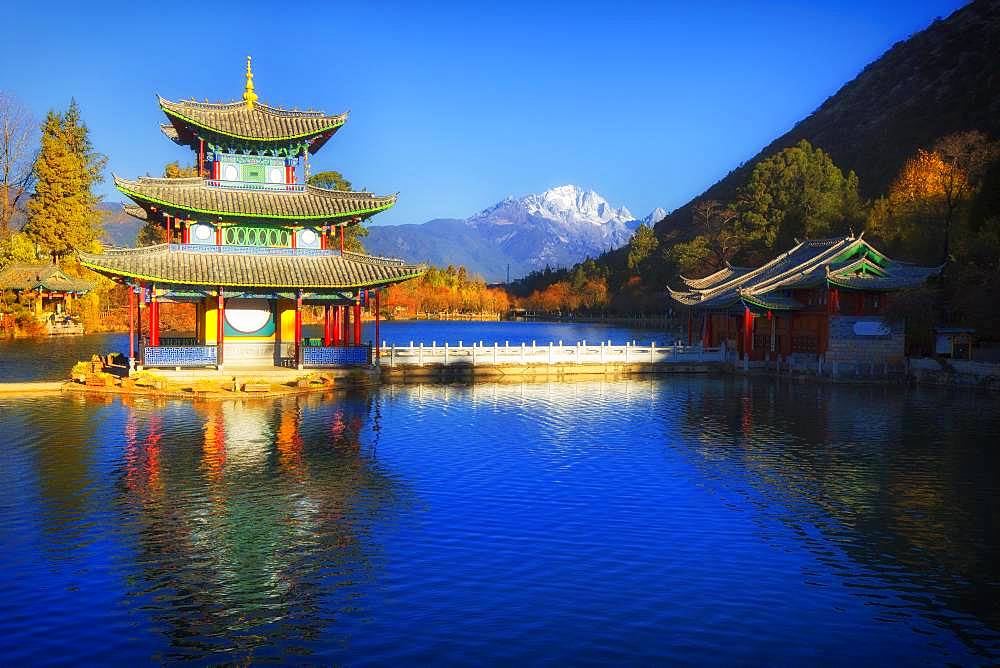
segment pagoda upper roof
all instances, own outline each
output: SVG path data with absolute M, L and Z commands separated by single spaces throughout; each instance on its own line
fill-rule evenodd
M 275 107 L 258 102 L 249 105 L 245 102 L 214 103 L 191 100 L 173 101 L 157 96 L 160 107 L 171 121 L 171 126 L 164 126 L 164 133 L 178 143 L 191 144 L 197 131 L 192 133 L 191 128 L 199 128 L 214 134 L 249 142 L 256 142 L 272 144 L 286 142 L 295 143 L 305 140 L 312 140 L 308 149 L 313 154 L 347 121 L 348 113 L 331 115 L 318 111 L 305 111 Z
M 886 291 L 918 286 L 931 276 L 939 272 L 941 267 L 922 267 L 890 259 L 858 236 L 848 236 L 840 238 L 802 241 L 788 251 L 755 269 L 727 267 L 702 279 L 684 279 L 689 290 L 676 291 L 668 288 L 671 297 L 680 304 L 704 309 L 727 308 L 739 302 L 760 308 L 775 310 L 794 310 L 803 306 L 790 294 L 791 290 L 810 288 L 826 284 L 831 286 L 857 290 Z
M 397 195 L 380 196 L 365 192 L 353 192 L 330 190 L 307 185 L 285 186 L 278 189 L 262 184 L 227 184 L 198 177 L 180 178 L 163 178 L 143 177 L 133 180 L 123 179 L 114 174 L 114 184 L 119 190 L 148 211 L 159 207 L 190 212 L 193 219 L 204 219 L 205 215 L 219 219 L 231 217 L 308 222 L 340 222 L 369 217 L 394 205 Z
M 56 266 L 52 264 L 13 264 L 0 271 L 0 289 L 19 291 L 45 290 L 55 292 L 86 293 L 95 287 L 92 282 L 67 275 Z
M 425 270 L 424 266 L 408 264 L 402 260 L 329 250 L 271 249 L 225 246 L 197 246 L 162 244 L 143 248 L 107 250 L 100 254 L 77 252 L 82 265 L 104 275 L 123 277 L 160 284 L 247 288 L 328 289 L 355 289 L 389 285 L 420 276 Z

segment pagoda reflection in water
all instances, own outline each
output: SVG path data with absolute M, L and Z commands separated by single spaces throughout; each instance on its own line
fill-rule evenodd
M 203 435 L 199 447 L 163 432 L 163 408 L 130 411 L 126 427 L 126 449 L 121 501 L 135 513 L 142 573 L 131 594 L 141 599 L 155 595 L 154 617 L 170 629 L 171 659 L 191 659 L 221 648 L 204 645 L 214 639 L 240 657 L 260 646 L 274 647 L 275 634 L 291 647 L 329 629 L 332 618 L 317 611 L 330 608 L 330 598 L 342 601 L 332 608 L 354 607 L 357 590 L 377 571 L 378 549 L 369 541 L 365 522 L 389 512 L 400 501 L 396 483 L 381 471 L 373 458 L 378 404 L 365 393 L 332 402 L 316 394 L 271 402 L 207 402 L 192 405 Z

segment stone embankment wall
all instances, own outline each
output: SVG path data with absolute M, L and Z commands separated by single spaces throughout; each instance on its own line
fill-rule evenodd
M 876 316 L 830 316 L 829 341 L 826 359 L 827 364 L 837 363 L 837 365 L 897 364 L 903 361 L 905 354 L 905 329 L 901 323 L 889 323 Z M 872 334 L 879 331 L 884 334 Z
M 908 375 L 914 382 L 927 384 L 972 386 L 995 390 L 1000 390 L 1000 363 L 981 362 L 965 360 L 934 358 L 910 358 L 907 362 Z

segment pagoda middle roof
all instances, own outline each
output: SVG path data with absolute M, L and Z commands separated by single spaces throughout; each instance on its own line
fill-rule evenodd
M 365 192 L 353 192 L 330 190 L 307 185 L 295 186 L 293 190 L 257 188 L 255 184 L 210 185 L 208 180 L 200 177 L 178 178 L 162 178 L 142 177 L 130 180 L 113 175 L 116 188 L 147 210 L 158 207 L 180 210 L 215 218 L 231 217 L 310 222 L 334 222 L 367 217 L 392 207 L 396 200 L 396 195 L 381 196 Z
M 257 102 L 250 106 L 244 102 L 214 103 L 191 100 L 173 101 L 157 96 L 160 107 L 175 126 L 189 125 L 221 135 L 251 142 L 291 142 L 325 135 L 323 142 L 346 122 L 349 113 L 331 115 L 318 111 L 302 111 L 277 107 Z M 319 145 L 314 143 L 310 148 L 310 152 L 318 151 Z
M 265 249 L 229 246 L 194 246 L 171 244 L 162 244 L 143 248 L 110 249 L 98 254 L 78 252 L 81 264 L 103 275 L 122 277 L 166 285 L 185 285 L 223 287 L 307 289 L 358 289 L 393 284 L 417 277 L 425 272 L 424 266 L 408 264 L 402 260 L 331 250 L 281 249 Z
M 885 291 L 917 286 L 940 271 L 941 267 L 922 267 L 890 259 L 859 237 L 848 236 L 840 238 L 801 241 L 793 248 L 755 269 L 726 268 L 701 279 L 684 279 L 689 290 L 677 291 L 668 288 L 671 297 L 680 304 L 703 309 L 723 309 L 740 302 L 761 308 L 774 309 L 795 309 L 803 307 L 788 293 L 792 290 L 810 288 L 826 284 L 847 289 Z

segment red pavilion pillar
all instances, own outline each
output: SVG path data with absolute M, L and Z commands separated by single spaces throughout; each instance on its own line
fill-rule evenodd
M 331 307 L 333 319 L 331 328 L 332 330 L 332 344 L 336 346 L 341 345 L 342 340 L 341 309 L 340 305 L 335 304 Z
M 374 335 L 375 355 L 376 364 L 378 364 L 380 360 L 381 341 L 380 336 L 380 289 L 375 289 L 375 331 Z
M 753 349 L 753 315 L 748 306 L 745 306 L 743 324 L 743 334 L 744 348 L 743 353 L 749 358 Z
M 224 299 L 223 288 L 219 287 L 218 291 L 217 304 L 217 368 L 221 370 L 223 368 L 224 360 Z
M 205 154 L 204 139 L 199 138 L 198 167 L 198 173 L 199 177 L 204 177 L 204 166 Z
M 340 245 L 340 250 L 342 254 L 345 250 L 345 225 L 341 224 L 339 227 Z
M 331 343 L 331 322 L 330 305 L 325 303 L 324 308 L 324 341 L 323 345 L 326 347 L 330 347 Z
M 129 368 L 132 368 L 135 356 L 135 328 L 136 306 L 136 297 L 134 289 L 132 285 L 127 285 L 129 300 L 128 306 L 129 308 Z
M 350 345 L 350 310 L 349 306 L 345 305 L 341 307 L 342 309 L 342 333 L 343 345 L 347 346 Z
M 299 290 L 296 295 L 295 314 L 295 339 L 296 365 L 300 370 L 303 365 L 302 334 L 302 294 Z
M 154 347 L 159 346 L 159 304 L 157 300 L 155 284 L 150 286 L 151 295 L 150 300 L 149 317 L 150 321 L 149 325 L 150 331 L 150 345 Z
M 353 308 L 354 312 L 353 316 L 354 320 L 354 328 L 353 339 L 354 345 L 361 345 L 361 335 L 362 325 L 361 310 L 360 293 L 356 296 Z

